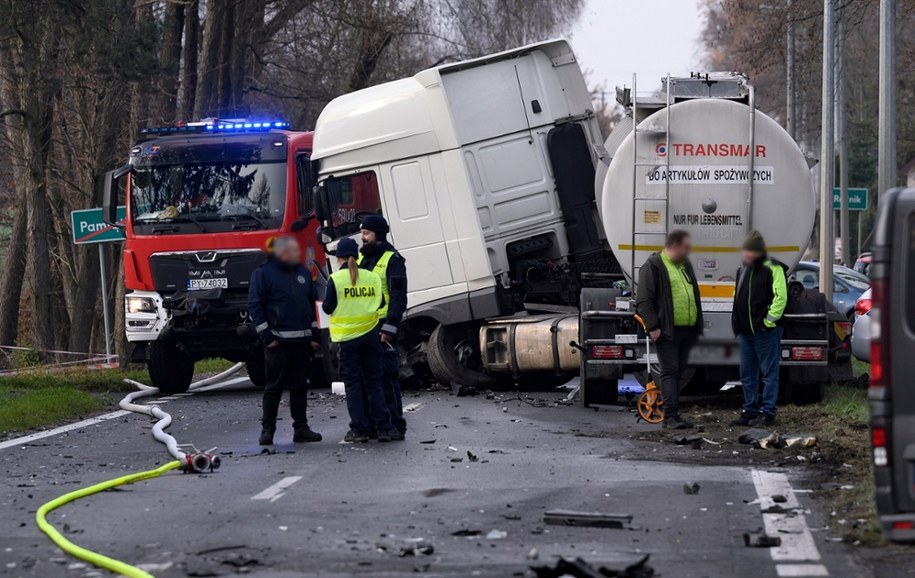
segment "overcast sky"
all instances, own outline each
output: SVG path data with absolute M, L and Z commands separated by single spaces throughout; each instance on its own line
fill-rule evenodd
M 591 86 L 603 85 L 609 92 L 608 99 L 615 98 L 614 87 L 623 84 L 631 84 L 632 73 L 638 73 L 640 92 L 657 88 L 660 78 L 669 72 L 673 75 L 685 75 L 700 69 L 700 53 L 698 40 L 702 22 L 696 0 L 589 0 L 577 25 L 572 32 L 572 45 L 583 69 L 590 74 L 588 79 Z

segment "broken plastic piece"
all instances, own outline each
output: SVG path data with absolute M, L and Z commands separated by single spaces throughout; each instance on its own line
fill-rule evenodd
M 543 518 L 544 523 L 554 525 L 612 528 L 618 529 L 623 528 L 631 522 L 633 517 L 627 514 L 609 514 L 597 512 L 584 512 L 565 510 L 552 510 L 544 513 Z
M 688 482 L 684 484 L 683 489 L 684 493 L 688 495 L 694 495 L 699 493 L 700 487 L 699 483 L 692 483 Z
M 750 547 L 755 547 L 766 548 L 777 547 L 781 545 L 781 538 L 776 536 L 770 536 L 760 529 L 754 532 L 747 532 L 743 534 L 745 546 Z

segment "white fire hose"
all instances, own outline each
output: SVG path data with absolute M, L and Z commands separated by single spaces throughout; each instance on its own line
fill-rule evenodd
M 120 408 L 127 411 L 148 415 L 158 420 L 153 426 L 152 431 L 154 439 L 164 444 L 170 455 L 182 462 L 184 471 L 200 473 L 217 469 L 222 465 L 219 456 L 214 455 L 216 448 L 204 451 L 199 451 L 192 445 L 179 445 L 174 437 L 164 431 L 172 422 L 172 416 L 156 405 L 142 405 L 134 402 L 139 399 L 154 396 L 160 393 L 159 389 L 127 378 L 124 382 L 136 386 L 138 390 L 127 395 L 119 403 Z M 239 371 L 246 364 L 239 363 L 220 373 L 193 383 L 189 386 L 188 392 L 202 387 L 220 382 Z M 183 451 L 182 447 L 191 449 L 190 453 Z

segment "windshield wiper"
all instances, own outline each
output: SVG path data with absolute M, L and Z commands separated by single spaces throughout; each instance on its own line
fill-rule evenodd
M 254 221 L 259 224 L 261 228 L 265 229 L 269 228 L 268 224 L 262 219 L 254 214 L 249 213 L 247 214 L 241 214 L 227 215 L 225 218 L 237 221 L 245 219 Z
M 206 232 L 207 230 L 205 226 L 195 217 L 189 213 L 183 213 L 178 216 L 170 219 L 171 222 L 190 222 L 194 224 L 199 228 L 201 232 Z

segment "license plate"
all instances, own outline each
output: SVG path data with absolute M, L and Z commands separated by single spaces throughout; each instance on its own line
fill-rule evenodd
M 192 279 L 188 280 L 187 288 L 191 290 L 200 289 L 228 288 L 228 282 L 227 278 L 209 278 L 207 279 Z

